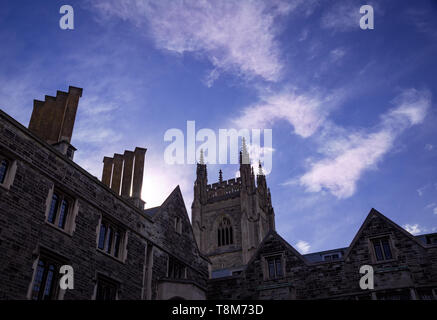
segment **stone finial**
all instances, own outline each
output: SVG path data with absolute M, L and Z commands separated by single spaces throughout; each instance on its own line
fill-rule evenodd
M 260 159 L 259 162 L 258 171 L 258 175 L 263 175 L 263 171 Z
M 200 151 L 200 155 L 199 164 L 203 164 L 201 165 L 205 164 L 204 159 L 204 153 L 202 148 Z
M 250 164 L 250 160 L 246 142 L 245 137 L 243 137 L 242 140 L 242 149 L 240 153 L 240 164 Z
M 220 168 L 219 173 L 219 182 L 222 183 L 223 182 L 223 178 L 222 171 Z

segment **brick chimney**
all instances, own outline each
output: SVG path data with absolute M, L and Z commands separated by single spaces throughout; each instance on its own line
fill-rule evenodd
M 103 164 L 102 182 L 116 193 L 129 201 L 139 208 L 143 210 L 145 203 L 141 198 L 142 185 L 144 172 L 145 154 L 147 149 L 136 147 L 134 151 L 126 150 L 123 155 L 121 154 L 114 154 L 114 158 L 104 157 L 103 161 L 104 165 Z
M 34 100 L 34 106 L 30 121 L 28 126 L 29 130 L 48 143 L 52 145 L 69 158 L 73 159 L 75 148 L 70 144 L 78 105 L 83 89 L 70 86 L 68 92 L 57 91 L 56 97 L 46 95 L 44 101 Z

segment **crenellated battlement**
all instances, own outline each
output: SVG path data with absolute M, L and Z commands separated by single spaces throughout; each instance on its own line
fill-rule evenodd
M 207 190 L 214 190 L 224 188 L 231 186 L 234 186 L 241 185 L 241 179 L 239 176 L 238 178 L 234 178 L 220 182 L 215 183 L 207 185 Z
M 208 200 L 210 200 L 218 198 L 227 197 L 237 195 L 240 193 L 241 187 L 241 178 L 234 178 L 227 180 L 207 185 L 207 196 Z

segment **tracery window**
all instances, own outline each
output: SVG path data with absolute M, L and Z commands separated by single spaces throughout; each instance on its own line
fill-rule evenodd
M 219 224 L 217 232 L 218 247 L 223 246 L 230 245 L 234 243 L 233 234 L 233 229 L 230 221 L 228 218 L 224 217 Z

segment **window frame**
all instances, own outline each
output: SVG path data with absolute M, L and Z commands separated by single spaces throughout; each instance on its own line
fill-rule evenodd
M 124 227 L 120 227 L 118 223 L 115 223 L 111 220 L 105 217 L 101 216 L 99 223 L 97 227 L 97 236 L 96 249 L 101 252 L 119 261 L 124 262 L 125 258 L 125 250 L 127 239 L 127 231 Z M 101 248 L 102 231 L 102 227 L 105 227 L 103 243 L 103 248 Z M 118 235 L 118 242 L 114 240 L 117 233 Z M 109 245 L 110 243 L 110 249 L 108 253 Z M 111 230 L 110 234 L 107 230 Z M 110 237 L 107 237 L 109 233 Z M 118 246 L 118 250 L 116 249 Z
M 230 218 L 226 216 L 224 216 L 220 218 L 220 219 L 216 229 L 217 239 L 217 247 L 219 248 L 234 245 L 234 230 L 232 222 Z
M 0 184 L 4 184 L 5 180 L 6 182 L 7 177 L 10 167 L 10 160 L 6 158 L 0 158 L 0 174 L 4 174 L 2 175 L 4 176 L 0 176 Z M 3 170 L 3 173 L 2 172 Z
M 286 277 L 286 273 L 284 252 L 279 252 L 277 253 L 273 253 L 262 257 L 263 263 L 263 268 L 264 280 L 275 280 L 282 279 Z M 270 265 L 270 261 L 273 261 L 274 267 L 274 274 L 272 277 L 271 274 Z M 278 274 L 278 268 L 277 261 L 281 262 L 280 263 L 280 274 Z
M 181 217 L 177 216 L 174 219 L 174 226 L 175 230 L 178 234 L 182 234 L 182 221 Z
M 7 190 L 9 190 L 14 181 L 15 176 L 17 168 L 17 160 L 16 160 L 9 156 L 4 154 L 5 153 L 0 153 L 0 169 L 1 167 L 1 163 L 6 160 L 7 164 L 2 181 L 0 181 L 0 187 L 2 187 Z
M 333 253 L 329 253 L 322 255 L 322 261 L 327 262 L 333 262 L 341 260 L 343 256 L 341 253 L 342 252 L 331 252 Z M 338 257 L 334 259 L 334 256 L 336 256 Z
M 187 279 L 188 274 L 187 267 L 185 264 L 178 259 L 170 255 L 168 256 L 167 265 L 167 271 L 166 275 L 168 279 L 178 280 L 182 280 Z M 176 278 L 175 273 L 176 269 L 177 270 L 178 270 L 181 276 Z
M 69 265 L 67 260 L 45 249 L 41 249 L 38 256 L 34 263 L 34 270 L 28 293 L 28 300 L 35 300 L 39 301 L 44 300 L 62 300 L 66 290 L 62 290 L 59 285 L 59 281 L 62 275 L 59 272 L 62 265 Z M 50 287 L 49 299 L 44 299 L 47 288 L 47 280 L 51 265 L 53 266 L 51 282 Z M 38 291 L 35 291 L 36 282 L 35 282 L 38 278 L 41 271 L 41 262 L 43 267 L 43 268 Z M 43 287 L 41 287 L 43 283 Z
M 396 253 L 394 245 L 393 246 L 392 238 L 390 234 L 384 234 L 386 235 L 381 235 L 369 238 L 369 244 L 371 248 L 373 262 L 376 263 L 384 263 L 396 260 Z M 387 259 L 387 253 L 384 251 L 386 251 L 384 247 L 383 240 L 387 240 L 388 248 L 389 248 L 391 257 Z M 376 242 L 379 242 L 380 250 L 382 254 L 382 259 L 378 259 L 378 253 L 376 248 L 375 245 Z
M 119 282 L 104 275 L 100 273 L 98 273 L 96 277 L 95 292 L 93 299 L 93 300 L 106 301 L 113 301 L 118 300 L 118 297 L 120 288 L 120 284 Z M 114 289 L 113 295 L 113 299 L 100 299 L 99 296 L 99 290 L 102 286 L 107 287 L 112 287 L 112 289 Z
M 77 216 L 79 208 L 78 207 L 78 200 L 66 192 L 54 185 L 50 190 L 47 199 L 46 203 L 46 207 L 45 222 L 52 227 L 57 229 L 70 235 L 74 232 L 76 216 Z M 62 226 L 60 226 L 60 222 L 62 206 L 65 202 L 67 203 L 66 210 L 66 215 L 64 212 L 63 216 L 64 218 Z M 55 205 L 54 220 L 50 219 L 53 205 L 53 196 L 57 196 L 57 201 Z

